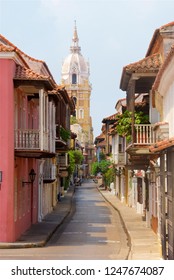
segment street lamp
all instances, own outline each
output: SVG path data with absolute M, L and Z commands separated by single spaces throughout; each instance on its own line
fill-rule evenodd
M 25 184 L 33 184 L 34 180 L 35 180 L 36 174 L 33 168 L 32 168 L 29 174 L 30 181 L 28 182 L 24 182 L 23 180 L 22 184 L 24 185 Z

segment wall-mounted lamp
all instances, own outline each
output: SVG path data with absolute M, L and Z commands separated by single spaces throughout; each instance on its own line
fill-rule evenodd
M 30 181 L 28 182 L 22 182 L 23 186 L 25 184 L 32 184 L 34 182 L 36 175 L 35 171 L 33 170 L 35 169 L 31 169 L 30 173 L 29 174 Z
M 2 171 L 0 171 L 0 183 L 2 183 Z

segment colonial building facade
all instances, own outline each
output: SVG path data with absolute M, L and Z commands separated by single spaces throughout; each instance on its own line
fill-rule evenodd
M 141 215 L 147 226 L 151 228 L 157 235 L 162 249 L 162 257 L 165 259 L 174 260 L 174 181 L 173 174 L 174 152 L 174 131 L 173 127 L 174 105 L 173 97 L 174 87 L 173 67 L 174 57 L 174 22 L 171 22 L 155 30 L 145 57 L 139 61 L 126 65 L 123 69 L 120 82 L 120 89 L 126 92 L 126 98 L 118 101 L 115 108 L 120 115 L 124 116 L 124 109 L 128 110 L 131 115 L 131 128 L 129 141 L 125 136 L 125 132 L 119 135 L 117 129 L 118 121 L 115 117 L 115 123 L 109 132 L 112 136 L 112 150 L 113 162 L 116 169 L 115 188 L 115 192 L 122 202 L 127 204 L 130 207 L 135 207 L 136 211 Z M 149 122 L 136 122 L 136 114 L 139 110 L 149 116 Z M 102 138 L 106 145 L 107 137 Z M 125 127 L 127 122 L 125 116 Z
M 69 146 L 68 141 L 62 137 L 62 130 L 70 131 L 70 116 L 75 110 L 74 103 L 69 97 L 65 89 L 56 84 L 45 62 L 31 57 L 24 53 L 0 34 L 0 138 L 0 242 L 13 242 L 34 223 L 42 221 L 45 215 L 53 210 L 57 203 L 57 195 L 60 190 L 60 180 L 64 176 L 62 171 L 66 171 L 68 165 L 67 158 L 67 153 Z

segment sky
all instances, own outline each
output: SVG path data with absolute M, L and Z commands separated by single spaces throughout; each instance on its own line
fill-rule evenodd
M 101 133 L 102 119 L 116 113 L 115 106 L 118 100 L 126 97 L 126 93 L 120 90 L 120 83 L 122 72 L 124 66 L 137 61 L 145 57 L 149 45 L 155 30 L 168 23 L 174 20 L 174 0 L 0 0 L 0 33 L 21 50 L 32 57 L 45 61 L 53 76 L 57 84 L 60 84 L 61 78 L 61 68 L 63 60 L 69 55 L 74 28 L 75 20 L 81 49 L 81 53 L 90 65 L 90 83 L 92 84 L 91 101 L 91 113 L 94 132 L 94 138 Z

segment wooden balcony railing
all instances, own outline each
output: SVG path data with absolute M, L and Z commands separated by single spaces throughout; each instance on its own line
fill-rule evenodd
M 154 130 L 154 125 L 150 124 L 135 124 L 135 135 L 134 144 L 143 145 L 150 145 L 155 143 L 156 141 L 156 134 Z
M 15 149 L 18 150 L 36 150 L 52 152 L 54 153 L 55 149 L 55 138 L 53 134 L 52 136 L 47 132 L 42 132 L 41 134 L 41 131 L 37 129 L 19 129 L 15 130 Z
M 19 129 L 15 130 L 15 149 L 22 149 L 33 150 L 40 149 L 40 135 L 39 130 L 35 130 L 31 129 L 32 130 L 22 129 Z

